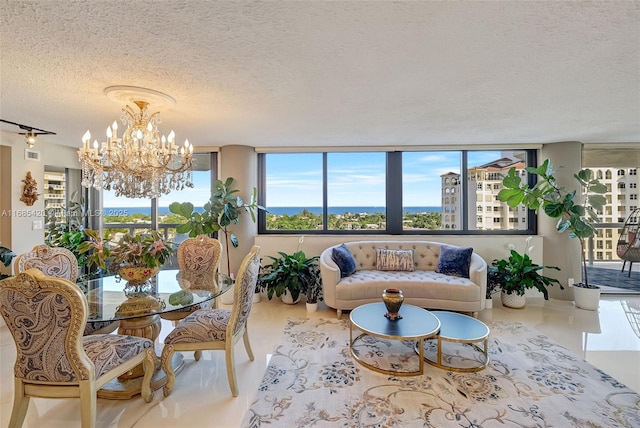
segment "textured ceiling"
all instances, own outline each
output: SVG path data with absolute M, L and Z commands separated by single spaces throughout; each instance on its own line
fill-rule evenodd
M 305 146 L 368 146 L 539 143 L 573 140 L 588 142 L 640 142 L 640 1 L 574 1 L 270 2 L 162 1 L 0 1 L 0 118 L 56 132 L 58 136 L 40 136 L 43 141 L 76 146 L 87 129 L 98 137 L 119 114 L 122 106 L 106 97 L 103 89 L 113 85 L 134 85 L 162 91 L 174 97 L 178 104 L 161 111 L 163 133 L 173 128 L 180 140 L 186 137 L 196 146 L 249 145 L 260 147 Z M 0 129 L 19 131 L 3 123 Z

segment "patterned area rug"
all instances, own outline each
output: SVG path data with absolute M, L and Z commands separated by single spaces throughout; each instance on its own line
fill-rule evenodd
M 640 427 L 640 396 L 614 379 L 543 335 L 519 323 L 488 322 L 491 332 L 489 343 L 490 366 L 478 373 L 458 373 L 439 369 L 425 363 L 425 373 L 420 376 L 405 377 L 384 375 L 368 369 L 355 362 L 348 350 L 349 331 L 348 320 L 304 319 L 289 319 L 280 344 L 274 352 L 254 401 L 244 418 L 242 427 L 474 427 Z M 357 342 L 359 357 L 385 368 L 414 370 L 419 361 L 411 342 L 389 341 L 371 338 Z M 478 352 L 468 345 L 452 344 L 444 363 L 453 365 L 479 361 Z M 425 345 L 427 353 L 433 353 L 433 345 Z
M 618 269 L 614 269 L 595 267 L 590 266 L 587 268 L 589 277 L 589 284 L 601 285 L 609 287 L 613 287 L 629 291 L 640 292 L 640 272 L 632 271 L 629 277 L 629 269 L 627 263 L 627 267 L 623 273 Z M 603 293 L 609 292 L 604 289 L 603 288 Z

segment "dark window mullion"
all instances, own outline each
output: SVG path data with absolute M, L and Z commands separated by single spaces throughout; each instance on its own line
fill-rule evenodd
M 403 184 L 402 173 L 402 152 L 387 152 L 386 184 L 386 230 L 388 234 L 403 234 L 403 207 L 402 188 Z
M 469 230 L 468 225 L 469 207 L 467 194 L 468 178 L 468 159 L 467 157 L 468 151 L 464 150 L 461 153 L 461 176 L 460 191 L 457 197 L 461 199 L 462 205 L 462 210 L 460 222 L 461 226 L 462 226 L 461 231 L 466 232 Z M 476 215 L 474 210 L 474 212 L 474 218 Z
M 328 231 L 328 153 L 323 151 L 322 156 L 323 180 L 323 198 L 322 219 L 322 231 Z

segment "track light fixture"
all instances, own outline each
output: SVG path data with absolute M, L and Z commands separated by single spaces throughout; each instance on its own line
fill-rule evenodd
M 26 132 L 19 132 L 20 135 L 25 135 L 25 143 L 29 148 L 33 148 L 35 144 L 37 135 L 56 135 L 56 133 L 54 132 L 44 130 L 30 126 L 2 119 L 0 119 L 0 122 L 2 122 L 17 126 L 21 130 Z
M 35 144 L 37 135 L 35 133 L 31 132 L 28 132 L 24 135 L 26 135 L 25 140 L 26 145 L 30 148 L 32 148 Z

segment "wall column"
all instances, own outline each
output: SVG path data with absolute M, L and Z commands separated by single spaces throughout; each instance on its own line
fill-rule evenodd
M 543 258 L 544 264 L 559 267 L 560 271 L 545 269 L 544 274 L 559 280 L 566 289 L 562 290 L 556 285 L 548 288 L 550 298 L 562 300 L 573 300 L 573 290 L 567 287 L 568 278 L 574 278 L 576 283 L 582 281 L 580 245 L 579 240 L 570 238 L 568 232 L 558 233 L 556 227 L 557 219 L 553 219 L 540 212 L 538 216 L 538 226 L 539 234 L 543 236 L 544 240 Z M 579 187 L 577 180 L 572 176 L 582 168 L 582 142 L 560 142 L 551 144 L 546 144 L 542 147 L 540 164 L 546 159 L 550 161 L 556 171 L 554 175 L 559 185 L 570 191 Z M 576 195 L 576 202 L 581 203 L 579 191 Z
M 257 154 L 253 147 L 238 145 L 221 146 L 219 161 L 220 180 L 224 180 L 228 177 L 234 177 L 234 188 L 240 191 L 238 195 L 246 202 L 250 201 L 253 190 L 257 185 Z M 252 221 L 250 215 L 245 212 L 240 215 L 238 223 L 231 226 L 230 228 L 237 237 L 240 245 L 236 248 L 230 246 L 229 253 L 231 271 L 236 273 L 244 257 L 250 250 L 254 243 L 257 232 L 257 224 Z M 222 272 L 226 272 L 227 261 L 225 248 L 220 264 Z M 224 246 L 227 246 L 222 232 L 219 237 Z

